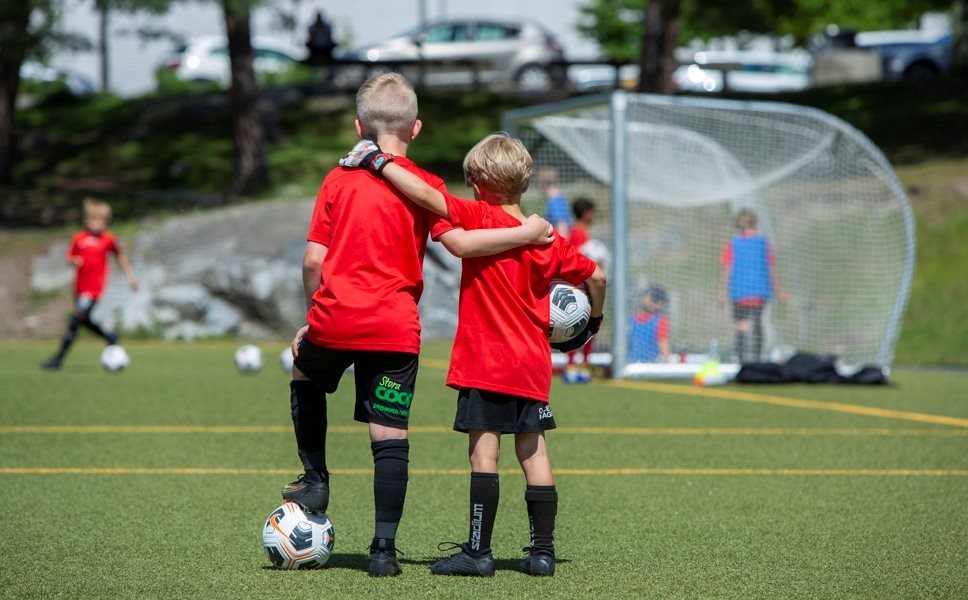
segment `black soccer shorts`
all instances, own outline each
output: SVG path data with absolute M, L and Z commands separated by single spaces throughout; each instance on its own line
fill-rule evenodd
M 734 321 L 745 320 L 755 320 L 759 319 L 765 307 L 761 305 L 757 306 L 744 305 L 734 302 L 733 305 L 733 317 Z
M 461 388 L 458 393 L 457 412 L 453 430 L 466 433 L 471 430 L 491 431 L 509 434 L 518 433 L 534 433 L 554 429 L 556 425 L 549 403 L 513 395 L 472 388 Z
M 333 349 L 315 345 L 305 337 L 300 342 L 298 355 L 294 362 L 295 367 L 312 381 L 323 393 L 330 394 L 336 391 L 343 374 L 350 365 L 354 365 L 356 392 L 354 420 L 366 423 L 373 423 L 400 429 L 407 429 L 411 411 L 418 365 L 418 355 L 409 353 Z

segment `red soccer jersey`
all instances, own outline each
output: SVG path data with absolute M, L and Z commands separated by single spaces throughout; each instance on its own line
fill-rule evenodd
M 77 296 L 88 295 L 97 300 L 103 291 L 108 277 L 109 270 L 108 253 L 118 253 L 118 246 L 115 236 L 109 232 L 102 232 L 96 235 L 85 229 L 74 234 L 67 255 L 68 259 L 81 258 L 81 263 L 76 269 L 75 292 Z
M 583 245 L 591 239 L 584 225 L 580 224 L 576 224 L 569 232 L 568 240 L 575 248 L 580 250 Z
M 307 315 L 310 342 L 328 348 L 419 353 L 420 327 L 417 305 L 423 288 L 422 265 L 429 231 L 444 231 L 450 227 L 447 222 L 419 208 L 386 182 L 363 169 L 336 168 L 327 175 L 318 194 L 307 239 L 328 247 L 321 271 L 322 284 L 313 297 L 313 305 Z M 395 157 L 395 163 L 414 173 L 438 190 L 447 191 L 441 179 L 419 168 L 405 157 Z
M 596 264 L 580 254 L 559 235 L 555 233 L 555 242 L 546 246 L 526 246 L 491 256 L 463 259 L 458 325 L 446 384 L 455 389 L 466 387 L 492 391 L 548 402 L 552 376 L 551 351 L 547 335 L 549 323 L 549 289 L 552 278 L 560 277 L 574 284 L 582 283 L 595 272 Z M 447 196 L 450 220 L 454 226 L 468 230 L 514 227 L 522 223 L 498 206 Z

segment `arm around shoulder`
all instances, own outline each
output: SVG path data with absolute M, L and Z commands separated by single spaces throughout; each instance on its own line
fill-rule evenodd
M 382 176 L 416 204 L 440 216 L 449 217 L 447 202 L 445 196 L 418 176 L 397 164 L 391 162 L 385 165 L 381 172 Z

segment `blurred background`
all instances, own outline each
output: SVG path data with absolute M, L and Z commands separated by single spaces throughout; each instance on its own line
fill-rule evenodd
M 460 162 L 465 151 L 483 135 L 499 128 L 503 111 L 622 87 L 643 92 L 782 101 L 817 107 L 846 120 L 869 136 L 895 165 L 913 203 L 918 221 L 918 268 L 898 354 L 899 362 L 967 365 L 965 278 L 950 276 L 968 263 L 968 77 L 967 2 L 957 0 L 814 1 L 770 0 L 748 4 L 678 0 L 495 0 L 485 3 L 433 0 L 373 1 L 364 5 L 326 1 L 8 0 L 0 6 L 0 316 L 0 337 L 54 337 L 70 305 L 71 272 L 62 262 L 67 240 L 79 224 L 82 199 L 93 196 L 113 204 L 114 230 L 127 242 L 143 287 L 134 294 L 116 274 L 96 316 L 135 335 L 181 340 L 210 337 L 281 338 L 303 319 L 299 296 L 299 259 L 313 199 L 321 179 L 353 142 L 354 90 L 369 74 L 400 70 L 418 85 L 425 129 L 411 156 L 462 192 Z M 453 328 L 457 275 L 455 260 L 432 247 L 424 319 L 429 336 L 447 336 Z M 533 193 L 528 208 L 542 213 L 544 198 Z

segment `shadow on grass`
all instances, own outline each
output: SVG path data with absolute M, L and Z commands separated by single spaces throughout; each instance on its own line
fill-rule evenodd
M 508 559 L 504 558 L 494 560 L 496 570 L 521 572 L 521 563 L 524 557 L 523 555 L 521 558 Z M 412 559 L 402 558 L 398 561 L 402 564 L 421 565 L 430 566 L 445 556 L 429 559 Z M 556 564 L 566 564 L 572 562 L 568 559 L 560 558 L 556 558 Z
M 333 553 L 330 557 L 323 569 L 345 569 L 366 572 L 366 562 L 368 555 L 361 553 Z M 275 571 L 280 569 L 270 565 L 264 565 L 261 569 Z

